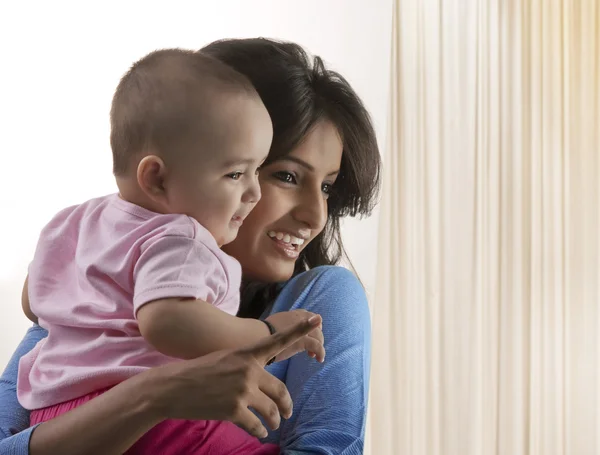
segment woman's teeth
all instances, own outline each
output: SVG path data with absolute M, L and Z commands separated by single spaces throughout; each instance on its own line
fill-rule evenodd
M 268 234 L 269 237 L 274 238 L 283 242 L 284 243 L 293 245 L 297 245 L 299 246 L 303 244 L 305 240 L 286 233 L 271 231 L 269 231 Z

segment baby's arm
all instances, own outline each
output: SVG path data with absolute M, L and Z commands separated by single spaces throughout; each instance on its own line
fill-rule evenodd
M 220 309 L 214 302 L 221 302 L 230 286 L 238 287 L 240 283 L 230 282 L 233 270 L 226 272 L 223 264 L 213 251 L 201 242 L 183 235 L 167 235 L 147 240 L 142 247 L 140 256 L 134 268 L 134 290 L 133 305 L 141 334 L 156 350 L 168 356 L 186 359 L 198 357 L 222 349 L 233 349 L 249 345 L 270 334 L 267 324 L 258 320 L 238 318 Z M 322 339 L 306 336 L 294 345 L 280 360 L 303 350 L 319 354 L 319 360 L 323 357 Z M 297 322 L 299 315 L 290 312 L 276 316 L 272 322 L 277 331 Z M 230 267 L 240 266 L 232 260 Z
M 236 282 L 229 285 L 229 276 L 222 262 L 209 247 L 194 238 L 176 233 L 150 239 L 144 243 L 140 256 L 134 268 L 134 310 L 141 334 L 155 349 L 168 356 L 187 359 L 198 357 L 217 350 L 245 346 L 270 334 L 267 325 L 260 321 L 237 318 L 216 307 L 213 303 L 221 301 L 229 286 L 237 286 Z M 230 267 L 240 265 L 232 261 Z
M 23 286 L 22 293 L 22 308 L 24 312 L 28 319 L 37 324 L 38 320 L 37 316 L 33 313 L 30 307 L 29 297 L 28 292 L 28 274 Z
M 171 298 L 154 301 L 146 304 L 140 308 L 137 314 L 137 318 L 141 334 L 155 349 L 168 356 L 185 359 L 195 358 L 218 350 L 238 348 L 252 344 L 262 338 L 269 336 L 270 332 L 266 324 L 259 320 L 238 318 L 227 313 L 202 300 L 177 298 Z

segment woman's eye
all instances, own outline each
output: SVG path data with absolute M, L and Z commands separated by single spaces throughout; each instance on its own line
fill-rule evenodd
M 321 190 L 325 196 L 325 199 L 329 198 L 329 196 L 331 196 L 332 187 L 331 183 L 323 183 L 323 185 L 321 188 Z
M 294 175 L 292 173 L 285 171 L 282 171 L 274 173 L 274 177 L 283 182 L 292 184 L 296 183 L 296 179 Z
M 235 173 L 227 174 L 227 178 L 228 177 L 234 180 L 239 180 L 243 174 L 242 172 L 233 172 Z

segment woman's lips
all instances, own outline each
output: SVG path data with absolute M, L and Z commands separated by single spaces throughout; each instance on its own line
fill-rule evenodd
M 275 237 L 269 237 L 278 252 L 288 259 L 296 260 L 299 256 L 298 246 L 288 243 L 287 243 L 282 240 L 278 239 Z

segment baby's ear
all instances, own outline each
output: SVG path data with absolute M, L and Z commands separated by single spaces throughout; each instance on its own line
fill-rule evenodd
M 165 185 L 164 184 L 166 176 L 166 167 L 164 161 L 159 157 L 155 155 L 146 155 L 139 163 L 137 169 L 137 182 L 142 191 L 151 199 L 157 202 L 163 202 L 166 195 Z

